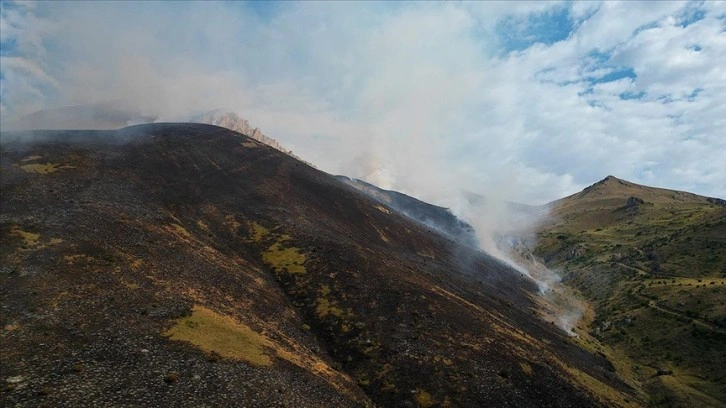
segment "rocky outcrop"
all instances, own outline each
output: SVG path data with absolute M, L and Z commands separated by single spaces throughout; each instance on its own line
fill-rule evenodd
M 636 207 L 645 203 L 643 199 L 637 197 L 631 196 L 627 198 L 626 204 L 626 208 L 632 208 Z
M 568 249 L 566 256 L 567 261 L 568 260 L 572 260 L 580 257 L 585 254 L 586 250 L 583 246 L 576 246 Z
M 192 118 L 191 122 L 209 124 L 226 128 L 243 134 L 253 139 L 270 146 L 277 150 L 294 157 L 291 151 L 287 150 L 275 140 L 263 134 L 259 128 L 251 126 L 247 120 L 242 118 L 234 112 L 220 109 L 216 109 L 196 117 Z

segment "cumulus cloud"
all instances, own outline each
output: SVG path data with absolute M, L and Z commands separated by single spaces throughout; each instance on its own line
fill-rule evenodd
M 21 3 L 1 2 L 0 106 L 3 121 L 44 108 L 114 100 L 168 120 L 180 120 L 217 107 L 231 108 L 302 157 L 326 171 L 358 177 L 441 205 L 460 206 L 459 191 L 463 189 L 517 201 L 541 203 L 570 194 L 610 173 L 637 182 L 724 197 L 726 174 L 719 164 L 726 149 L 722 128 L 726 128 L 726 37 L 723 2 L 689 3 L 674 2 L 580 3 L 545 2 L 417 3 L 251 3 L 63 2 Z

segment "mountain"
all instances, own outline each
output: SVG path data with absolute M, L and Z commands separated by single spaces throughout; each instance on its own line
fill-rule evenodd
M 626 373 L 648 393 L 653 406 L 726 406 L 726 201 L 685 192 L 649 187 L 609 176 L 578 193 L 549 204 L 552 216 L 549 222 L 540 227 L 535 254 L 543 258 L 548 267 L 562 271 L 564 283 L 579 290 L 594 305 L 594 317 L 580 324 L 589 328 L 591 345 L 607 346 L 612 353 L 610 358 L 622 373 Z
M 2 406 L 337 406 L 502 406 L 535 407 L 637 406 L 644 402 L 602 355 L 584 350 L 559 328 L 538 318 L 537 287 L 531 280 L 489 256 L 419 224 L 347 184 L 244 135 L 220 127 L 197 124 L 151 124 L 110 131 L 57 131 L 5 132 L 1 134 L 0 259 L 0 360 L 4 390 L 0 395 Z
M 153 115 L 144 115 L 136 109 L 123 106 L 123 104 L 114 102 L 68 106 L 42 110 L 23 116 L 16 120 L 2 123 L 3 130 L 50 130 L 54 129 L 103 130 L 118 129 L 133 124 L 150 123 L 155 121 L 157 117 Z
M 260 129 L 252 127 L 247 120 L 239 117 L 235 112 L 222 109 L 216 109 L 195 117 L 191 118 L 190 122 L 208 124 L 223 127 L 243 134 L 253 139 L 272 147 L 277 150 L 297 158 L 292 153 L 281 146 L 276 140 L 264 135 Z
M 395 191 L 382 189 L 364 181 L 343 176 L 335 176 L 340 180 L 366 194 L 375 200 L 392 208 L 398 213 L 408 217 L 453 239 L 460 243 L 478 249 L 478 241 L 475 230 L 471 225 L 452 214 L 449 209 L 424 202 L 408 195 Z
M 113 130 L 122 128 L 132 125 L 153 123 L 159 121 L 159 115 L 143 114 L 137 109 L 131 108 L 120 102 L 105 102 L 101 103 L 67 106 L 42 110 L 23 116 L 16 120 L 3 124 L 3 130 L 43 130 L 64 129 L 87 130 Z M 297 157 L 283 147 L 274 139 L 264 135 L 260 129 L 250 125 L 248 121 L 232 111 L 224 109 L 217 109 L 187 118 L 189 122 L 208 124 L 223 127 L 243 134 L 253 139 L 266 144 L 284 153 Z

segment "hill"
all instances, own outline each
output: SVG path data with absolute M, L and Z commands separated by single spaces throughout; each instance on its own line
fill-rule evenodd
M 725 406 L 726 399 L 726 201 L 683 192 L 644 186 L 609 176 L 578 193 L 551 203 L 552 220 L 540 228 L 536 252 L 549 267 L 562 271 L 565 283 L 581 291 L 593 303 L 595 315 L 588 328 L 594 345 L 598 341 L 612 348 L 614 354 L 611 359 L 620 361 L 649 394 L 654 406 Z
M 127 107 L 120 103 L 112 102 L 91 104 L 67 106 L 37 111 L 26 115 L 9 122 L 3 120 L 3 130 L 28 130 L 77 129 L 87 130 L 110 129 L 117 129 L 125 127 L 132 123 L 136 124 L 153 122 L 157 119 L 155 115 L 144 115 L 136 109 Z
M 478 247 L 478 241 L 475 230 L 471 225 L 455 216 L 449 209 L 424 202 L 408 195 L 395 191 L 382 189 L 364 181 L 343 176 L 335 176 L 340 180 L 366 194 L 375 200 L 388 206 L 397 212 L 455 240 L 462 244 L 476 248 Z
M 67 106 L 40 110 L 3 123 L 3 130 L 45 130 L 64 129 L 87 130 L 114 130 L 133 125 L 154 123 L 160 121 L 160 114 L 143 114 L 140 110 L 120 101 L 110 101 L 101 103 Z M 260 129 L 252 126 L 249 122 L 232 111 L 224 109 L 216 109 L 183 119 L 189 122 L 207 124 L 223 127 L 233 131 L 241 133 L 255 140 L 259 141 L 300 160 L 276 141 L 262 133 Z
M 4 406 L 197 405 L 224 406 L 507 406 L 528 407 L 636 406 L 642 401 L 602 356 L 582 349 L 560 330 L 537 317 L 537 287 L 533 282 L 489 256 L 436 233 L 344 183 L 244 135 L 214 126 L 194 124 L 153 124 L 112 131 L 40 131 L 1 134 L 0 261 L 0 341 Z

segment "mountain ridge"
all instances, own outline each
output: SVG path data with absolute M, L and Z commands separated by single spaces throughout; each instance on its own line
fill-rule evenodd
M 599 196 L 595 199 L 620 197 L 641 194 L 646 194 L 646 198 L 656 199 L 662 201 L 670 201 L 709 202 L 721 205 L 726 205 L 726 200 L 715 197 L 709 197 L 684 191 L 658 187 L 654 187 L 638 184 L 609 175 L 603 179 L 585 188 L 581 191 L 549 203 L 551 205 L 555 205 L 571 198 L 583 199 L 595 195 Z
M 112 131 L 55 131 L 1 134 L 2 197 L 0 217 L 0 282 L 2 367 L 7 390 L 0 397 L 5 405 L 237 404 L 260 407 L 278 403 L 299 406 L 495 405 L 540 406 L 638 406 L 640 398 L 601 356 L 578 347 L 562 331 L 536 317 L 535 285 L 516 271 L 478 251 L 460 245 L 384 208 L 366 195 L 332 177 L 241 134 L 220 127 L 196 124 L 153 124 Z M 233 339 L 244 337 L 243 347 Z
M 724 406 L 726 402 L 726 359 L 726 310 L 723 305 L 726 286 L 726 201 L 681 191 L 644 186 L 609 176 L 576 193 L 550 203 L 552 217 L 538 228 L 534 252 L 548 267 L 562 271 L 563 283 L 578 290 L 593 306 L 593 316 L 581 323 L 580 335 L 592 343 L 609 347 L 611 361 L 617 361 L 623 372 L 630 372 L 634 381 L 648 394 L 652 406 Z

